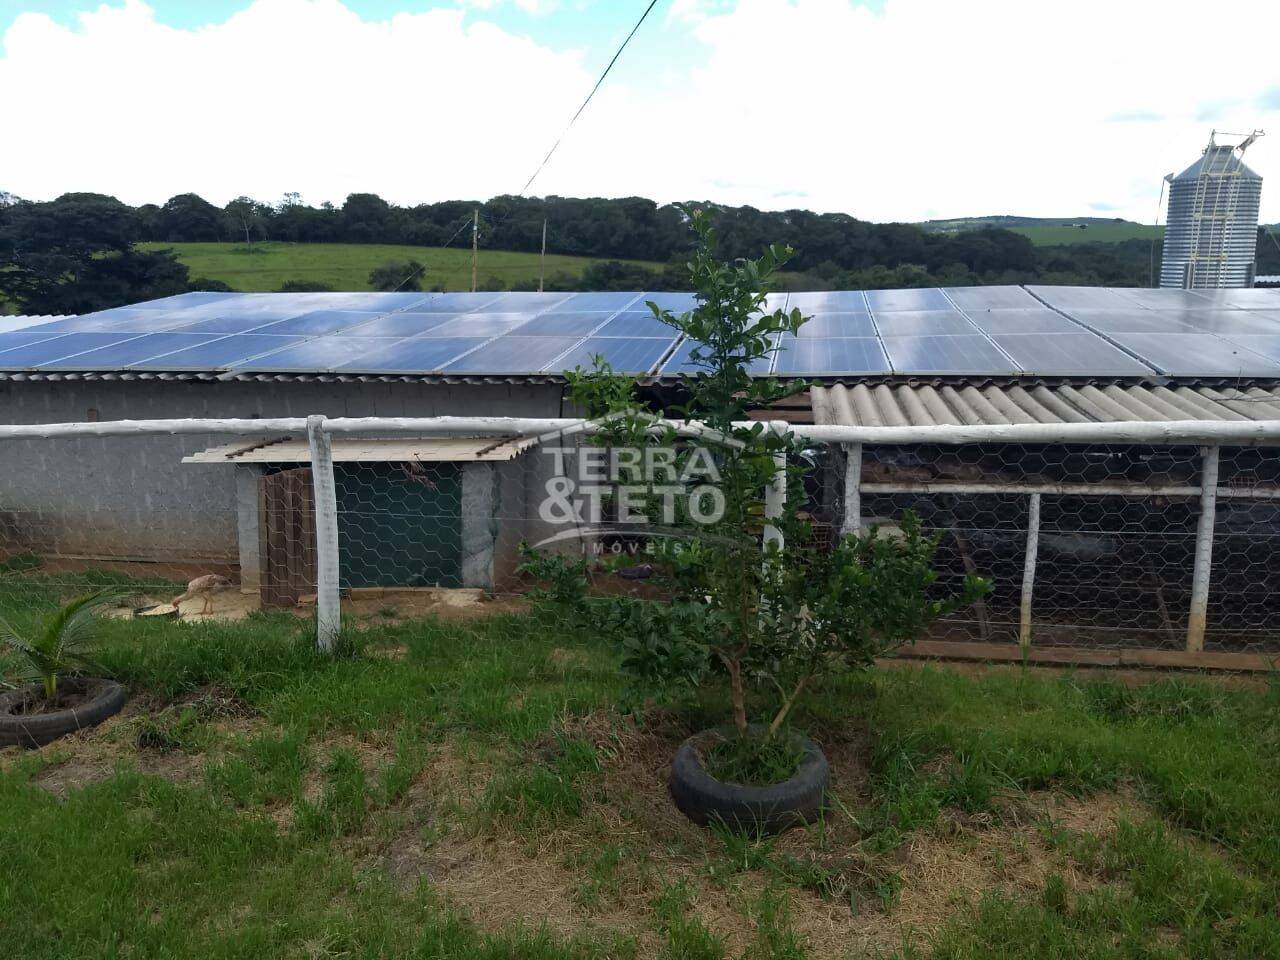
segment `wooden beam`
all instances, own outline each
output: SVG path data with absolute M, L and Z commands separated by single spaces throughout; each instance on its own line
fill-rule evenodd
M 1025 649 L 1015 644 L 928 640 L 922 640 L 900 647 L 894 654 L 899 658 L 1014 663 L 1025 662 L 1042 665 L 1107 667 L 1136 667 L 1241 672 L 1271 672 L 1280 662 L 1280 654 L 1269 656 L 1261 654 L 1153 649 L 1109 649 L 1031 646 Z

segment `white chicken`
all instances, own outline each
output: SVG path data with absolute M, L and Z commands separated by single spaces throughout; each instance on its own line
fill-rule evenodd
M 203 599 L 203 605 L 200 612 L 203 615 L 211 614 L 213 609 L 213 596 L 230 590 L 233 585 L 231 579 L 218 574 L 209 574 L 194 578 L 188 584 L 186 592 L 174 598 L 170 603 L 177 609 L 182 602 L 199 597 Z

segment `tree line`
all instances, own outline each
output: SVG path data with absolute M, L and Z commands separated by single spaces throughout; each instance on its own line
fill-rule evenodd
M 293 193 L 272 204 L 241 196 L 221 208 L 192 193 L 133 208 L 109 196 L 75 192 L 47 202 L 28 202 L 0 191 L 0 297 L 26 312 L 82 312 L 192 289 L 225 289 L 220 281 L 193 277 L 170 251 L 140 251 L 138 242 L 254 242 L 407 244 L 431 247 L 468 244 L 473 212 L 479 209 L 479 244 L 486 249 L 536 253 L 547 223 L 548 252 L 601 258 L 581 275 L 557 274 L 548 279 L 549 289 L 688 289 L 687 262 L 694 240 L 680 207 L 640 198 L 497 197 L 487 201 L 454 201 L 398 207 L 371 193 L 350 194 L 342 205 L 310 206 Z M 772 243 L 788 244 L 797 251 L 782 285 L 794 289 L 841 289 L 1027 283 L 1148 286 L 1160 248 L 1145 240 L 1038 247 L 1012 230 L 989 228 L 948 234 L 928 232 L 912 224 L 866 222 L 849 215 L 694 204 L 710 208 L 723 253 L 729 258 L 748 257 Z M 1259 273 L 1280 273 L 1280 245 L 1260 235 Z M 625 261 L 656 261 L 657 269 Z

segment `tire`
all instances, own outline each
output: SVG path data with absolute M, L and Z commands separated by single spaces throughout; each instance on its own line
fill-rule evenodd
M 784 782 L 763 787 L 726 783 L 716 780 L 706 772 L 699 752 L 704 746 L 733 732 L 723 727 L 700 733 L 683 742 L 673 760 L 669 784 L 674 803 L 691 820 L 700 825 L 719 822 L 737 832 L 769 834 L 778 833 L 795 826 L 814 822 L 821 816 L 830 779 L 830 769 L 827 759 L 818 746 L 801 734 L 791 734 L 805 755 L 795 776 Z
M 121 684 L 109 680 L 93 678 L 67 678 L 60 681 L 62 689 L 78 690 L 89 696 L 84 704 L 76 708 L 36 715 L 25 715 L 15 712 L 20 706 L 42 695 L 42 688 L 38 684 L 18 689 L 0 695 L 0 746 L 40 747 L 70 733 L 94 727 L 119 712 L 125 703 L 125 691 Z

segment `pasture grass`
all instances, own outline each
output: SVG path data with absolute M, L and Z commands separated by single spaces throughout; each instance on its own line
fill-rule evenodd
M 247 245 L 240 243 L 145 243 L 138 246 L 145 250 L 173 249 L 179 260 L 188 266 L 193 278 L 203 277 L 222 281 L 241 292 L 272 292 L 287 281 L 300 280 L 323 283 L 338 291 L 369 291 L 369 271 L 387 262 L 414 260 L 427 266 L 420 279 L 424 291 L 442 283 L 447 291 L 469 291 L 471 282 L 471 253 L 469 249 L 380 244 L 316 243 L 310 244 L 263 241 Z M 539 256 L 533 253 L 480 250 L 478 276 L 481 289 L 512 288 L 536 289 L 539 273 Z M 610 259 L 547 254 L 546 275 L 548 279 L 562 271 L 578 277 L 589 264 Z M 639 265 L 659 271 L 659 264 L 635 261 Z
M 123 717 L 39 751 L 0 750 L 0 939 L 15 957 L 255 957 L 706 958 L 1135 958 L 1280 956 L 1280 728 L 1276 685 L 1153 675 L 1149 681 L 1012 667 L 965 671 L 898 664 L 827 683 L 794 720 L 826 749 L 834 770 L 833 803 L 822 823 L 776 837 L 745 837 L 693 827 L 673 811 L 662 782 L 664 765 L 683 736 L 720 718 L 714 699 L 621 715 L 623 685 L 611 645 L 523 616 L 353 624 L 346 658 L 326 659 L 312 651 L 310 623 L 282 613 L 234 623 L 111 622 L 101 659 L 132 691 Z M 9 618 L 46 611 L 68 586 L 8 575 L 0 602 Z

